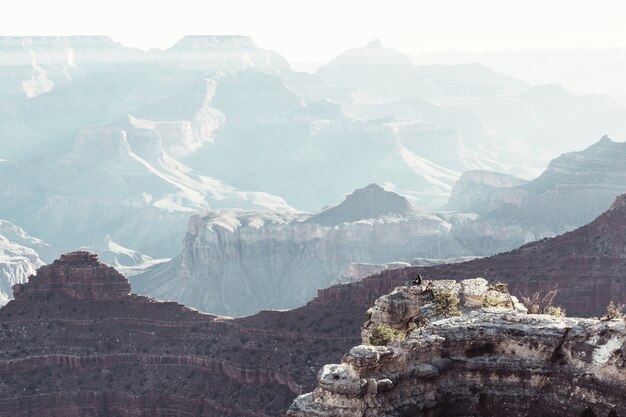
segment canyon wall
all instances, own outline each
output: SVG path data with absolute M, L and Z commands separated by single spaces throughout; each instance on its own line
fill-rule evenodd
M 493 289 L 481 278 L 461 281 L 425 281 L 398 288 L 377 300 L 363 329 L 362 344 L 351 349 L 342 359 L 342 364 L 326 365 L 318 373 L 318 387 L 311 393 L 299 396 L 290 407 L 288 417 L 334 416 L 339 417 L 408 416 L 522 416 L 526 417 L 597 416 L 616 416 L 626 414 L 626 330 L 624 317 L 606 320 L 555 317 L 541 314 L 528 314 L 525 307 L 501 288 Z

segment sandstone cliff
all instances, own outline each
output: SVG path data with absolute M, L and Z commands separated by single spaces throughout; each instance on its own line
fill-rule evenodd
M 322 314 L 297 310 L 289 313 L 267 312 L 240 321 L 200 313 L 176 303 L 161 302 L 132 294 L 127 280 L 114 269 L 99 262 L 94 254 L 83 251 L 64 255 L 50 265 L 41 268 L 26 283 L 14 286 L 15 298 L 0 310 L 0 417 L 15 417 L 144 416 L 163 415 L 181 417 L 253 416 L 260 417 L 282 415 L 295 396 L 313 387 L 316 369 L 326 362 L 339 359 L 340 352 L 356 342 L 353 335 L 330 336 L 329 329 L 358 327 L 358 321 L 330 318 Z
M 362 344 L 351 349 L 338 365 L 325 365 L 318 374 L 318 386 L 312 393 L 301 395 L 295 400 L 288 413 L 289 417 L 451 416 L 512 417 L 613 416 L 626 414 L 626 329 L 624 318 L 607 321 L 530 314 L 504 290 L 490 289 L 486 280 L 478 278 L 461 281 L 437 281 L 400 287 L 377 300 L 364 327 Z M 453 307 L 459 311 L 442 310 L 443 302 L 440 294 L 452 295 L 457 298 Z M 375 334 L 381 327 L 389 333 L 385 340 Z

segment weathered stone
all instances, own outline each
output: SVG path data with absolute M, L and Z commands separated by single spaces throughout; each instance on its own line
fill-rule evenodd
M 14 297 L 18 299 L 32 297 L 49 296 L 55 294 L 63 294 L 74 298 L 99 299 L 123 298 L 130 294 L 130 285 L 127 279 L 113 268 L 99 262 L 96 254 L 83 251 L 78 251 L 62 255 L 52 264 L 39 268 L 34 276 L 29 277 L 28 283 L 22 284 L 17 284 L 13 287 Z
M 0 417 L 152 416 L 156 415 L 209 417 L 226 416 L 268 417 L 282 415 L 295 397 L 316 385 L 316 371 L 331 358 L 339 359 L 339 352 L 357 343 L 358 331 L 337 337 L 328 335 L 327 326 L 336 325 L 335 321 L 315 312 L 293 311 L 289 312 L 267 311 L 254 316 L 238 319 L 225 318 L 201 313 L 174 302 L 164 302 L 131 294 L 127 279 L 113 269 L 99 262 L 94 254 L 81 252 L 66 255 L 30 277 L 29 282 L 16 287 L 18 296 L 0 309 Z M 361 393 L 362 383 L 344 379 L 346 385 L 343 393 Z
M 311 395 L 298 397 L 288 412 L 289 417 L 335 416 L 340 417 L 398 416 L 402 415 L 423 416 L 433 415 L 498 417 L 504 415 L 512 417 L 548 417 L 579 416 L 586 407 L 594 410 L 596 416 L 604 416 L 614 409 L 618 416 L 626 414 L 626 374 L 623 370 L 626 347 L 626 326 L 624 320 L 600 321 L 595 319 L 561 318 L 544 315 L 530 315 L 513 306 L 505 308 L 482 308 L 478 301 L 490 292 L 484 280 L 466 280 L 459 284 L 448 281 L 437 284 L 425 283 L 426 288 L 446 288 L 460 292 L 461 297 L 468 291 L 462 315 L 448 318 L 432 317 L 427 327 L 412 330 L 405 341 L 392 342 L 393 354 L 379 360 L 378 347 L 357 346 L 345 358 L 359 358 L 351 362 L 363 364 L 357 372 L 343 371 L 341 382 L 332 386 L 333 397 L 325 393 L 330 388 L 321 384 Z M 408 287 L 397 287 L 392 294 L 377 299 L 371 321 L 395 316 L 376 314 L 377 307 L 386 312 L 392 311 L 398 300 L 417 309 L 420 304 L 431 302 L 427 291 L 410 292 Z M 352 378 L 354 386 L 361 381 L 372 381 L 366 395 L 359 399 L 350 394 L 341 396 L 337 387 L 350 386 L 346 378 Z

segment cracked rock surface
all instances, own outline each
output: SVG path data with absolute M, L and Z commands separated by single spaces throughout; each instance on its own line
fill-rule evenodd
M 399 287 L 377 300 L 362 331 L 363 344 L 353 348 L 343 358 L 341 364 L 324 366 L 318 375 L 319 385 L 313 392 L 298 396 L 288 411 L 289 417 L 335 416 L 339 417 L 408 416 L 541 416 L 545 417 L 593 415 L 600 416 L 626 416 L 626 327 L 623 319 L 607 321 L 528 314 L 516 298 L 503 293 L 503 306 L 485 308 L 486 300 L 493 300 L 494 291 L 485 280 L 479 278 L 465 281 L 440 281 Z M 438 315 L 434 295 L 438 291 L 449 291 L 459 298 L 458 315 Z M 372 330 L 380 326 L 394 330 L 395 337 L 385 346 L 371 346 Z

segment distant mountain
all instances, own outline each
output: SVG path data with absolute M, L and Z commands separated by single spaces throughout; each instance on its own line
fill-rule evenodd
M 417 210 L 412 206 L 406 198 L 392 192 L 385 190 L 376 184 L 371 184 L 366 187 L 355 191 L 347 197 L 341 204 L 323 211 L 307 220 L 307 222 L 318 224 L 324 226 L 336 226 L 342 223 L 351 223 L 361 220 L 391 218 L 401 218 L 413 216 L 417 215 Z
M 252 68 L 265 71 L 276 72 L 289 70 L 289 65 L 285 59 L 277 53 L 261 49 L 248 36 L 201 36 L 186 36 L 170 48 L 164 51 L 151 50 L 147 55 L 148 60 L 154 57 L 158 58 L 158 62 L 165 65 L 189 69 L 239 71 Z
M 455 185 L 447 207 L 449 209 L 482 213 L 485 218 L 496 219 L 508 218 L 515 219 L 522 225 L 538 227 L 543 225 L 559 233 L 569 230 L 589 222 L 610 206 L 616 196 L 626 192 L 626 143 L 612 141 L 607 135 L 583 151 L 566 153 L 552 161 L 544 173 L 534 180 L 526 182 L 500 174 L 470 172 L 463 175 Z
M 0 220 L 0 305 L 4 305 L 12 296 L 11 287 L 15 284 L 25 282 L 29 276 L 33 274 L 38 267 L 45 265 L 35 249 L 42 249 L 45 253 L 46 244 L 40 240 L 30 236 L 22 229 L 4 220 Z
M 412 61 L 417 65 L 438 64 L 454 65 L 480 63 L 493 69 L 525 80 L 533 84 L 560 84 L 577 93 L 595 93 L 617 95 L 626 94 L 626 82 L 621 75 L 626 69 L 626 48 L 589 48 L 553 49 L 521 50 L 497 50 L 489 51 L 479 54 L 460 51 L 451 51 L 443 53 L 425 54 L 412 57 Z M 592 72 L 595 76 L 589 77 Z
M 160 134 L 168 131 L 152 125 L 136 127 L 128 122 L 124 124 L 108 125 L 86 128 L 80 132 L 71 151 L 60 156 L 43 158 L 20 164 L 7 162 L 0 171 L 0 177 L 7 186 L 0 191 L 0 211 L 9 219 L 23 226 L 57 247 L 67 249 L 96 245 L 107 235 L 124 246 L 158 257 L 165 257 L 174 252 L 182 240 L 187 219 L 193 213 L 205 211 L 213 204 L 224 204 L 249 208 L 257 207 L 290 209 L 288 205 L 279 197 L 257 192 L 247 193 L 238 191 L 214 179 L 198 175 L 165 152 Z
M 496 73 L 481 65 L 445 66 L 433 66 L 416 67 L 409 56 L 392 48 L 385 48 L 380 40 L 370 42 L 365 48 L 351 48 L 318 69 L 317 73 L 322 80 L 331 85 L 352 87 L 366 92 L 374 98 L 382 99 L 414 97 L 423 97 L 428 98 L 451 95 L 477 97 L 521 93 L 529 87 L 524 82 L 505 75 Z
M 523 82 L 480 66 L 414 66 L 404 54 L 382 46 L 379 42 L 347 52 L 316 74 L 294 73 L 280 55 L 256 46 L 250 38 L 237 36 L 189 36 L 167 50 L 141 51 L 98 37 L 0 37 L 0 144 L 0 217 L 12 221 L 60 250 L 99 246 L 106 236 L 121 247 L 152 258 L 172 258 L 179 250 L 189 216 L 217 209 L 303 210 L 310 212 L 338 203 L 348 192 L 373 182 L 401 195 L 421 210 L 437 210 L 446 203 L 457 178 L 467 169 L 495 171 L 530 179 L 539 174 L 553 154 L 540 148 L 571 138 L 552 128 L 574 125 L 589 111 L 589 100 L 540 87 L 526 86 Z M 623 120 L 621 109 L 601 100 L 594 104 L 593 120 Z M 519 242 L 519 229 L 499 234 L 495 241 Z M 482 255 L 503 247 L 497 242 L 469 255 Z M 423 255 L 429 258 L 465 256 L 465 252 L 444 253 Z M 458 225 L 463 216 L 446 216 L 442 222 Z M 583 141 L 583 130 L 578 125 L 572 143 Z M 335 86 L 323 77 L 344 76 Z M 479 230 L 474 234 L 489 235 L 491 230 Z M 526 241 L 544 232 L 528 234 Z M 363 75 L 362 86 L 354 84 Z
M 415 259 L 426 258 L 430 264 L 445 262 L 445 258 L 481 257 L 503 252 L 533 241 L 567 232 L 588 222 L 608 208 L 616 196 L 626 192 L 626 145 L 604 138 L 583 152 L 565 154 L 555 159 L 541 176 L 530 182 L 508 175 L 484 171 L 468 171 L 457 183 L 445 211 L 429 213 L 418 210 L 404 197 L 373 184 L 353 192 L 340 204 L 315 214 L 284 215 L 243 211 L 219 211 L 208 216 L 192 218 L 181 254 L 168 263 L 159 265 L 138 276 L 134 283 L 139 292 L 160 298 L 171 299 L 211 312 L 235 315 L 249 314 L 264 308 L 288 308 L 302 305 L 311 298 L 315 291 L 336 282 L 356 281 L 369 273 L 390 269 L 390 263 L 399 268 L 399 263 L 426 264 Z M 281 288 L 280 292 L 266 292 L 270 288 Z M 243 309 L 236 303 L 245 298 Z
M 176 300 L 205 311 L 230 315 L 244 315 L 270 308 L 292 308 L 302 305 L 311 299 L 317 290 L 331 284 L 352 265 L 367 263 L 380 264 L 416 258 L 444 258 L 471 255 L 469 250 L 456 242 L 450 234 L 451 224 L 436 216 L 418 211 L 403 197 L 372 184 L 349 195 L 343 203 L 314 215 L 302 214 L 232 210 L 215 211 L 205 216 L 195 216 L 191 218 L 181 254 L 166 264 L 162 264 L 131 278 L 137 292 L 163 299 Z

